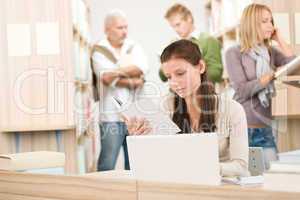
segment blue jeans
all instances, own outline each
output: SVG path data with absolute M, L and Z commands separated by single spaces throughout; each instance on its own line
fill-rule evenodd
M 130 169 L 126 139 L 127 134 L 128 136 L 128 131 L 126 126 L 125 123 L 121 122 L 103 122 L 100 124 L 101 140 L 101 149 L 98 161 L 97 170 L 100 171 L 113 170 L 115 167 L 116 163 L 120 150 L 121 146 L 123 146 L 125 163 L 125 169 L 128 170 Z
M 269 169 L 270 165 L 270 161 L 278 160 L 277 159 L 277 147 L 275 141 L 275 139 L 273 135 L 273 131 L 271 127 L 267 127 L 265 128 L 248 128 L 248 136 L 249 146 L 252 147 L 261 147 L 263 148 L 264 156 L 265 168 L 268 169 Z

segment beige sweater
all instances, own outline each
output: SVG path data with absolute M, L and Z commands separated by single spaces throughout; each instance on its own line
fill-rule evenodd
M 220 95 L 222 96 L 218 96 L 219 100 L 218 112 L 217 119 L 217 130 L 219 146 L 219 153 L 221 173 L 222 176 L 249 176 L 248 167 L 248 143 L 247 124 L 245 112 L 242 106 L 236 101 L 231 99 L 225 95 Z M 163 104 L 164 109 L 172 118 L 174 109 L 174 96 L 170 94 L 164 97 Z

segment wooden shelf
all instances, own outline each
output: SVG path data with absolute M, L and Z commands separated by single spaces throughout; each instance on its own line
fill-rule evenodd
M 288 114 L 290 115 L 273 115 L 273 118 L 277 120 L 286 120 L 284 119 L 290 120 L 295 119 L 299 120 L 300 119 L 300 115 L 292 115 Z
M 75 41 L 79 41 L 80 42 L 80 46 L 83 47 L 89 48 L 89 49 L 91 48 L 89 40 L 85 37 L 83 35 L 80 31 L 76 25 L 73 25 L 73 36 L 75 40 Z
M 77 80 L 76 79 L 75 84 L 76 89 L 82 92 L 84 92 L 88 90 L 88 89 L 91 85 L 90 81 L 87 81 Z
M 212 0 L 206 0 L 205 4 L 204 2 L 204 7 L 209 10 L 211 9 Z
M 234 32 L 236 31 L 239 25 L 239 22 L 236 22 L 233 26 L 227 27 L 220 31 L 214 34 L 213 33 L 213 37 L 219 38 L 224 36 L 229 33 Z
M 64 130 L 70 130 L 75 129 L 75 125 L 65 126 L 57 125 L 59 126 L 52 125 L 54 126 L 47 126 L 45 127 L 41 126 L 37 126 L 23 127 L 25 126 L 20 127 L 16 126 L 14 127 L 4 128 L 0 130 L 0 132 L 7 132 L 5 133 L 14 132 L 30 132 L 47 131 Z
M 272 100 L 272 114 L 274 117 L 283 119 L 284 118 L 289 119 L 293 119 L 300 118 L 300 110 L 298 105 L 297 107 L 300 97 L 300 75 L 295 75 L 297 76 L 290 76 L 282 77 L 275 82 L 276 94 L 276 95 Z
M 277 80 L 279 81 L 286 84 L 300 88 L 300 75 L 295 75 L 291 76 L 286 76 L 279 79 Z

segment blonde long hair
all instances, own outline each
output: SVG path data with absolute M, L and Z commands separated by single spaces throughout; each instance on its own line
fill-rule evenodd
M 252 48 L 262 41 L 263 39 L 265 45 L 270 48 L 270 40 L 264 40 L 261 29 L 260 25 L 262 17 L 262 13 L 264 9 L 265 10 L 269 11 L 271 15 L 272 13 L 270 9 L 270 8 L 265 5 L 259 4 L 250 4 L 250 5 L 246 7 L 243 11 L 240 23 L 240 29 L 239 33 L 240 39 L 241 48 L 241 52 L 244 52 Z M 272 22 L 274 26 L 273 18 L 272 16 Z

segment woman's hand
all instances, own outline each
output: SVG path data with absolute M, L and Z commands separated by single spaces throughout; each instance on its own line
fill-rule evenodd
M 272 73 L 265 74 L 260 77 L 260 82 L 263 87 L 266 87 L 274 78 L 275 74 L 274 72 L 270 72 Z
M 280 32 L 277 28 L 274 28 L 274 31 L 271 38 L 273 40 L 280 44 L 283 40 L 284 42 L 284 40 Z
M 144 135 L 149 133 L 152 129 L 150 126 L 149 120 L 148 122 L 145 118 L 133 117 L 130 118 L 126 117 L 122 117 L 124 121 L 127 126 L 128 131 L 129 135 Z
M 282 35 L 278 29 L 276 28 L 274 28 L 274 31 L 272 35 L 271 39 L 275 41 L 279 44 L 279 47 L 284 55 L 288 57 L 293 56 L 294 54 L 293 50 L 292 49 L 287 43 L 284 39 Z
M 285 67 L 284 65 L 276 68 L 276 72 L 279 71 Z

